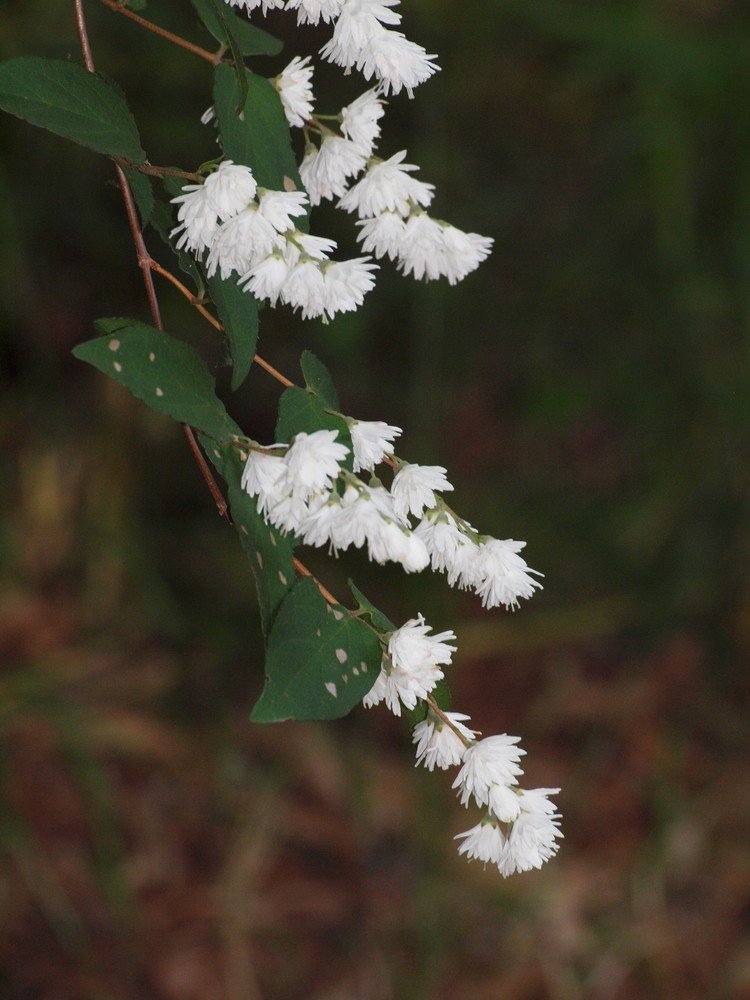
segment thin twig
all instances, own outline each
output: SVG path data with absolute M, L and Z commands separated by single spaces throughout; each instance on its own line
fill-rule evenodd
M 295 557 L 293 557 L 293 563 L 295 567 L 301 575 L 311 578 L 317 586 L 321 594 L 328 603 L 332 605 L 340 605 L 340 603 L 311 572 L 310 570 Z
M 163 327 L 159 305 L 151 271 L 151 259 L 146 247 L 140 227 L 135 202 L 126 177 L 120 165 L 116 162 L 115 169 L 125 205 L 128 221 L 145 287 L 154 326 L 161 331 Z M 227 512 L 227 504 L 198 446 L 193 430 L 187 424 L 182 423 L 183 430 L 196 462 L 211 493 L 220 515 L 225 516 Z M 74 0 L 77 28 L 84 60 L 87 70 L 93 73 L 95 69 L 86 24 L 82 0 Z
M 149 21 L 127 8 L 124 3 L 117 0 L 99 0 L 108 8 L 130 19 L 148 30 L 215 65 L 221 63 L 221 54 L 211 52 Z M 78 0 L 76 2 L 78 8 Z
M 470 746 L 472 741 L 468 739 L 439 707 L 433 696 L 429 695 L 425 699 L 431 710 L 442 722 L 450 728 L 466 747 Z
M 189 289 L 172 273 L 151 258 L 150 263 L 151 269 L 169 281 L 204 317 L 216 330 L 223 332 L 225 327 L 209 312 Z M 255 354 L 252 360 L 269 374 L 286 387 L 293 387 L 295 384 L 259 355 Z
M 186 171 L 172 167 L 164 167 L 156 166 L 146 163 L 145 164 L 133 163 L 125 159 L 120 158 L 116 158 L 116 162 L 121 166 L 127 169 L 135 170 L 148 175 L 161 178 L 168 177 L 174 177 L 201 183 L 205 180 L 204 176 L 198 173 Z

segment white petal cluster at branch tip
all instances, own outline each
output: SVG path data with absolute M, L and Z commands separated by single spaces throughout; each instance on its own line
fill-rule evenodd
M 379 80 L 383 93 L 398 93 L 404 88 L 411 97 L 415 87 L 430 77 L 438 68 L 434 61 L 435 55 L 428 55 L 423 47 L 407 39 L 402 33 L 392 29 L 401 22 L 401 16 L 392 9 L 398 5 L 399 0 L 344 0 L 340 13 L 335 23 L 332 37 L 320 51 L 325 58 L 348 71 L 355 66 L 368 80 L 374 77 Z
M 360 421 L 351 419 L 348 421 L 354 450 L 354 472 L 369 471 L 382 462 L 385 457 L 392 455 L 394 450 L 393 441 L 403 433 L 401 428 L 389 425 L 382 421 Z
M 303 58 L 295 57 L 287 66 L 273 81 L 275 87 L 279 94 L 288 121 L 291 126 L 302 127 L 312 116 L 314 101 L 312 86 L 313 67 L 310 63 L 312 59 L 308 56 Z
M 466 743 L 474 740 L 477 734 L 465 725 L 471 718 L 464 714 L 452 712 L 444 712 L 445 717 L 452 723 L 452 727 L 430 709 L 426 719 L 415 725 L 413 733 L 413 742 L 416 746 L 416 765 L 423 764 L 430 772 L 436 767 L 444 770 L 462 763 L 466 748 Z
M 391 634 L 379 676 L 374 686 L 363 700 L 364 707 L 370 708 L 384 701 L 394 715 L 401 716 L 402 705 L 408 709 L 413 709 L 419 700 L 426 698 L 443 676 L 442 666 L 449 664 L 456 647 L 448 644 L 456 637 L 452 631 L 447 631 L 431 637 L 431 627 L 425 624 L 424 616 L 420 615 L 415 619 L 411 620 Z

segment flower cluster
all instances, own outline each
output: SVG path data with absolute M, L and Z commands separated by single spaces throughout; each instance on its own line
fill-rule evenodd
M 401 0 L 226 0 L 230 6 L 244 8 L 248 13 L 260 7 L 263 14 L 272 9 L 284 8 L 297 11 L 298 23 L 316 25 L 321 21 L 334 23 L 332 38 L 321 48 L 321 56 L 349 72 L 354 67 L 368 80 L 375 78 L 384 93 L 399 93 L 403 88 L 413 97 L 413 89 L 433 75 L 439 68 L 434 61 L 437 56 L 428 54 L 423 47 L 406 38 L 402 32 L 393 29 L 401 23 L 401 15 L 394 10 Z
M 431 699 L 425 718 L 414 726 L 413 733 L 417 762 L 430 770 L 461 766 L 452 787 L 457 790 L 462 805 L 467 806 L 472 799 L 487 811 L 479 824 L 456 837 L 463 841 L 458 850 L 469 858 L 495 863 L 503 876 L 540 867 L 556 854 L 562 837 L 559 821 L 561 817 L 548 796 L 559 793 L 559 789 L 519 789 L 517 780 L 523 773 L 519 763 L 525 752 L 518 745 L 520 739 L 503 734 L 477 740 L 480 734 L 468 727 L 469 716 L 459 713 L 441 711 Z M 420 615 L 385 637 L 381 671 L 373 687 L 363 700 L 364 707 L 370 708 L 383 702 L 397 716 L 401 716 L 402 706 L 410 711 L 428 698 L 443 675 L 442 666 L 449 665 L 456 650 L 454 632 L 447 631 L 434 636 Z
M 526 543 L 478 535 L 470 524 L 448 509 L 440 494 L 453 490 L 443 467 L 412 464 L 393 457 L 394 442 L 402 430 L 381 421 L 360 421 L 348 418 L 353 450 L 352 473 L 342 466 L 349 449 L 337 440 L 336 430 L 297 435 L 290 448 L 283 443 L 249 452 L 242 485 L 257 501 L 258 511 L 277 528 L 297 536 L 302 542 L 338 553 L 351 548 L 366 548 L 370 559 L 378 563 L 397 562 L 408 572 L 420 572 L 430 564 L 435 571 L 447 573 L 449 584 L 476 591 L 487 609 L 501 605 L 514 609 L 521 598 L 529 598 L 540 585 L 519 553 Z M 385 459 L 396 471 L 389 490 L 375 477 L 366 482 L 356 473 L 370 472 Z M 312 476 L 324 474 L 311 488 Z M 415 527 L 408 518 L 420 519 Z
M 279 301 L 301 311 L 303 318 L 318 317 L 331 318 L 338 313 L 356 310 L 374 284 L 373 271 L 378 267 L 367 257 L 332 262 L 328 257 L 336 248 L 336 242 L 299 231 L 292 220 L 305 214 L 308 197 L 303 191 L 275 191 L 259 188 L 250 168 L 225 160 L 200 184 L 186 185 L 173 201 L 178 205 L 178 225 L 172 233 L 178 237 L 177 247 L 191 251 L 201 259 L 207 250 L 207 274 L 212 277 L 218 271 L 224 279 L 235 273 L 241 285 L 258 298 L 275 305 Z

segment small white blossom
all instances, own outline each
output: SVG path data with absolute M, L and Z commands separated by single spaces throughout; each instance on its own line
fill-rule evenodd
M 432 627 L 425 624 L 424 618 L 420 613 L 416 619 L 412 619 L 400 628 L 393 632 L 389 640 L 388 648 L 394 667 L 408 671 L 428 666 L 450 664 L 456 647 L 448 644 L 457 638 L 451 629 L 431 636 Z
M 177 215 L 179 225 L 171 231 L 170 236 L 179 236 L 176 245 L 178 249 L 190 250 L 200 257 L 211 244 L 215 238 L 219 228 L 218 216 L 214 208 L 209 204 L 205 194 L 204 185 L 188 185 L 182 188 L 183 193 L 172 201 L 180 204 Z
M 362 243 L 363 251 L 373 253 L 378 259 L 387 256 L 393 261 L 401 255 L 406 231 L 406 224 L 398 213 L 391 211 L 387 211 L 372 218 L 357 222 L 360 231 L 357 237 Z
M 448 277 L 449 283 L 453 285 L 460 281 L 479 266 L 489 256 L 494 241 L 490 238 L 474 233 L 466 233 L 452 225 L 446 225 L 443 230 L 444 255 L 443 260 L 444 274 Z
M 228 278 L 233 271 L 242 276 L 248 273 L 253 266 L 270 253 L 278 243 L 278 235 L 272 226 L 260 213 L 256 205 L 252 204 L 222 226 L 211 246 L 207 263 L 207 272 L 210 277 L 220 270 L 222 278 Z
M 386 672 L 382 668 L 377 677 L 373 686 L 368 693 L 363 699 L 363 706 L 368 709 L 377 706 L 385 699 L 388 685 Z
M 395 211 L 402 215 L 407 215 L 414 204 L 427 207 L 433 199 L 434 186 L 416 179 L 410 175 L 419 168 L 413 164 L 403 163 L 407 151 L 402 150 L 386 160 L 372 161 L 364 175 L 339 201 L 339 207 L 350 212 L 357 212 L 360 218 L 370 218 L 381 214 L 386 211 Z
M 359 173 L 365 165 L 366 159 L 356 145 L 349 140 L 338 135 L 328 134 L 323 137 L 318 150 L 310 144 L 306 150 L 300 169 L 300 176 L 313 206 L 318 205 L 321 201 L 343 195 L 347 187 L 348 179 Z
M 374 286 L 375 280 L 372 272 L 378 269 L 378 265 L 371 262 L 370 258 L 364 257 L 337 262 L 326 263 L 323 267 L 325 306 L 325 312 L 331 319 L 337 313 L 355 311 L 364 302 L 364 297 Z
M 302 127 L 312 117 L 314 102 L 312 83 L 313 67 L 309 56 L 302 58 L 296 56 L 274 80 L 274 85 L 280 96 L 288 122 L 291 126 Z
M 505 878 L 516 872 L 522 872 L 541 868 L 543 864 L 556 855 L 559 849 L 559 840 L 564 837 L 559 827 L 559 814 L 545 814 L 523 811 L 511 825 L 506 846 L 501 857 L 499 867 L 501 873 Z
M 465 807 L 473 794 L 479 806 L 488 804 L 490 790 L 494 785 L 505 786 L 516 784 L 518 776 L 523 773 L 519 765 L 521 756 L 525 754 L 524 750 L 516 746 L 520 739 L 503 734 L 488 737 L 474 744 L 467 749 L 462 767 L 453 784 L 453 788 L 460 789 L 460 801 Z
M 410 513 L 419 518 L 425 508 L 435 507 L 435 491 L 449 491 L 454 489 L 446 477 L 446 469 L 439 466 L 426 466 L 404 463 L 395 476 L 391 489 L 396 513 L 402 517 Z
M 459 530 L 456 520 L 446 511 L 432 510 L 427 512 L 415 530 L 415 534 L 423 539 L 430 554 L 432 569 L 437 572 L 446 572 L 455 566 L 459 549 L 467 545 L 476 546 L 464 533 Z
M 209 204 L 213 207 L 221 221 L 226 221 L 245 209 L 255 197 L 257 186 L 253 173 L 249 167 L 237 164 L 230 160 L 225 160 L 218 165 L 217 169 L 208 175 L 204 184 L 205 195 Z
M 285 0 L 226 0 L 229 6 L 243 8 L 249 13 L 262 6 L 262 14 L 266 15 L 269 10 L 276 9 L 283 7 Z
M 336 544 L 337 526 L 342 514 L 343 509 L 340 498 L 332 492 L 318 508 L 309 511 L 306 517 L 302 520 L 298 533 L 305 544 L 320 547 L 330 544 L 336 550 Z
M 413 732 L 413 742 L 416 746 L 417 765 L 422 764 L 431 771 L 436 767 L 445 770 L 462 762 L 466 748 L 466 745 L 452 728 L 429 709 L 427 718 L 416 725 Z M 470 717 L 461 713 L 445 712 L 446 716 L 457 730 L 469 741 L 474 740 L 477 734 L 466 726 L 465 722 L 470 721 Z
M 462 839 L 463 843 L 458 848 L 459 854 L 465 855 L 469 861 L 475 859 L 500 865 L 506 846 L 506 839 L 495 818 L 489 815 L 478 824 L 469 830 L 457 835 L 454 839 Z
M 287 0 L 286 10 L 298 10 L 297 19 L 300 25 L 309 23 L 316 26 L 322 19 L 326 24 L 339 15 L 344 0 Z
M 389 425 L 382 421 L 361 421 L 349 419 L 349 427 L 352 439 L 354 458 L 354 472 L 369 471 L 382 462 L 385 456 L 392 455 L 394 450 L 393 445 L 394 440 L 402 434 L 402 429 L 398 427 Z
M 371 88 L 340 111 L 341 129 L 345 137 L 351 141 L 365 157 L 371 157 L 374 148 L 375 141 L 380 135 L 379 121 L 385 113 L 383 102 L 377 90 Z
M 530 569 L 525 561 L 518 553 L 524 548 L 526 543 L 512 540 L 501 540 L 489 538 L 480 545 L 476 562 L 472 569 L 474 585 L 484 607 L 492 608 L 501 604 L 508 608 L 518 607 L 519 598 L 530 599 L 535 589 L 541 589 L 542 585 L 529 574 L 541 575 L 537 571 Z
M 310 257 L 320 260 L 328 259 L 329 255 L 338 247 L 336 241 L 326 238 L 317 236 L 307 233 L 296 231 L 294 234 L 294 242 Z M 290 244 L 290 249 L 295 249 L 292 244 Z
M 295 310 L 300 309 L 303 318 L 307 319 L 322 316 L 326 308 L 327 300 L 327 292 L 325 280 L 318 264 L 311 260 L 302 259 L 291 269 L 286 282 L 281 291 L 281 298 L 283 302 L 292 306 Z
M 259 212 L 273 227 L 277 232 L 282 233 L 295 228 L 292 219 L 304 215 L 308 201 L 306 193 L 302 191 L 276 191 L 262 189 L 259 204 Z
M 285 457 L 286 471 L 286 483 L 292 496 L 307 500 L 315 491 L 328 490 L 340 471 L 340 465 L 349 453 L 349 449 L 343 444 L 336 441 L 338 430 L 319 430 L 309 434 L 304 432 L 298 433 Z
M 411 215 L 406 223 L 399 255 L 399 268 L 406 275 L 411 274 L 417 280 L 424 278 L 435 280 L 445 273 L 445 250 L 443 236 L 443 226 L 424 212 L 416 212 Z
M 257 299 L 269 301 L 271 305 L 275 306 L 289 275 L 290 267 L 279 250 L 275 252 L 262 260 L 241 278 L 241 283 L 245 289 L 254 295 Z
M 283 456 L 276 456 L 263 451 L 251 450 L 245 465 L 241 479 L 241 487 L 251 496 L 259 496 L 276 495 L 277 487 L 279 482 L 286 472 L 286 464 Z
M 374 76 L 379 80 L 383 92 L 386 96 L 390 93 L 397 94 L 404 88 L 412 98 L 414 88 L 429 79 L 439 68 L 435 62 L 436 55 L 427 53 L 424 47 L 406 38 L 403 33 L 385 29 L 381 29 L 374 32 L 356 60 L 356 67 L 368 81 Z

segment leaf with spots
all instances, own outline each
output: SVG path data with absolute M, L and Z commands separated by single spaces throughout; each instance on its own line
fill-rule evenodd
M 353 467 L 353 447 L 349 428 L 345 420 L 340 416 L 327 412 L 320 400 L 315 394 L 306 389 L 295 386 L 285 390 L 280 399 L 278 416 L 275 433 L 277 442 L 289 443 L 295 435 L 301 432 L 312 433 L 318 430 L 326 429 L 339 431 L 337 441 L 346 445 L 350 452 L 343 464 L 350 471 Z
M 345 715 L 370 691 L 380 669 L 382 650 L 378 637 L 365 622 L 351 616 L 341 605 L 330 606 L 322 596 L 313 580 L 305 578 L 296 583 L 282 602 L 268 640 L 266 664 L 266 684 L 251 716 L 252 721 L 266 723 L 290 720 L 334 719 Z
M 329 371 L 313 352 L 307 350 L 302 353 L 300 362 L 306 385 L 309 390 L 315 393 L 326 407 L 338 411 L 340 407 L 338 396 Z
M 249 496 L 241 487 L 243 460 L 234 446 L 220 446 L 209 439 L 201 437 L 201 443 L 227 485 L 227 498 L 233 523 L 249 559 L 256 584 L 264 633 L 268 634 L 280 604 L 296 581 L 296 572 L 294 567 L 292 542 L 288 536 L 284 536 L 267 524 L 257 512 L 257 501 Z
M 143 163 L 147 157 L 141 146 L 137 126 L 121 90 L 115 83 L 71 61 L 29 56 L 5 60 L 0 65 L 0 108 L 31 123 L 100 153 L 120 157 L 135 163 Z
M 80 344 L 73 351 L 74 357 L 89 363 L 114 379 L 153 408 L 216 439 L 225 441 L 242 432 L 227 413 L 224 405 L 215 394 L 214 381 L 206 364 L 191 346 L 137 320 L 114 318 L 97 320 L 96 327 L 104 336 Z

